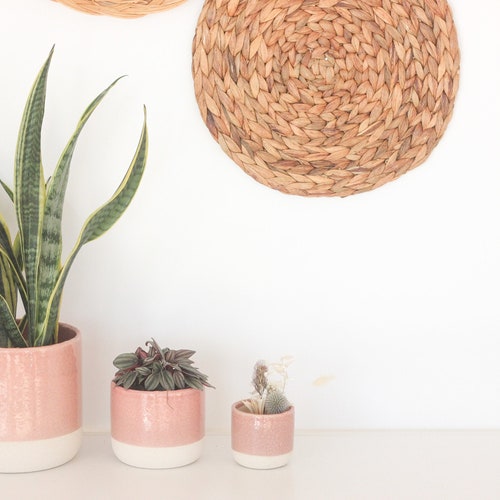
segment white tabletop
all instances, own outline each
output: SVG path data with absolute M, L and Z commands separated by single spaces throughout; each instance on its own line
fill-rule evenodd
M 229 435 L 207 435 L 204 454 L 198 462 L 182 468 L 166 470 L 147 470 L 134 468 L 123 464 L 113 457 L 108 434 L 86 434 L 81 452 L 69 463 L 53 470 L 24 474 L 0 474 L 0 497 L 4 500 L 165 500 L 414 500 L 500 500 L 500 431 L 333 431 L 329 432 L 297 432 L 292 461 L 284 468 L 266 471 L 245 469 L 232 461 Z

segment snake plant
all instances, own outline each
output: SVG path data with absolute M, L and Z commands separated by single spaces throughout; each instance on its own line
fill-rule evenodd
M 17 235 L 12 239 L 4 217 L 0 216 L 0 347 L 24 347 L 48 345 L 58 342 L 58 322 L 63 288 L 69 271 L 79 250 L 87 243 L 101 236 L 117 221 L 127 208 L 136 192 L 145 168 L 147 153 L 147 132 L 145 112 L 141 135 L 133 158 L 121 183 L 111 198 L 87 218 L 73 248 L 64 263 L 62 259 L 62 212 L 72 157 L 80 133 L 95 109 L 119 79 L 114 82 L 93 100 L 84 112 L 57 163 L 50 178 L 46 181 L 41 156 L 41 136 L 48 74 L 53 52 L 53 48 L 38 75 L 29 94 L 20 125 L 14 167 L 14 189 L 9 188 L 4 182 L 0 181 L 14 205 L 17 222 Z M 25 313 L 20 320 L 16 320 L 19 297 Z

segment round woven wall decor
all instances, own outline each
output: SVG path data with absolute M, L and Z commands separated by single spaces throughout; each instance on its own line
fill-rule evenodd
M 374 189 L 396 178 L 424 161 L 442 136 L 451 117 L 459 80 L 459 49 L 455 27 L 448 3 L 442 0 L 206 0 L 199 18 L 193 44 L 192 69 L 196 96 L 203 120 L 224 151 L 246 172 L 263 184 L 286 193 L 307 196 L 345 196 Z
M 55 1 L 89 14 L 98 14 L 107 15 L 124 18 L 137 18 L 149 14 L 164 11 L 172 8 L 184 2 L 186 0 L 55 0 Z

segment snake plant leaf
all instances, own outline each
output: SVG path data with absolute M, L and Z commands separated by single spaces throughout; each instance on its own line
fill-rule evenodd
M 11 264 L 5 254 L 0 253 L 0 294 L 5 300 L 12 314 L 17 310 L 17 290 Z M 2 339 L 0 334 L 0 346 L 6 347 L 3 343 L 6 339 Z
M 10 344 L 15 347 L 28 347 L 28 344 L 22 335 L 8 304 L 3 296 L 0 296 L 0 347 L 9 347 Z
M 44 113 L 48 72 L 53 52 L 53 48 L 37 77 L 29 94 L 21 122 L 15 158 L 14 181 L 14 201 L 19 230 L 22 236 L 21 241 L 25 270 L 28 301 L 28 338 L 34 338 L 36 332 L 38 263 L 39 259 L 41 231 L 45 197 L 45 187 L 41 155 L 41 132 Z
M 20 271 L 21 273 L 24 268 L 24 264 L 21 245 L 21 237 L 19 233 L 18 233 L 14 239 L 13 248 L 14 255 Z
M 146 163 L 148 144 L 148 137 L 146 121 L 146 112 L 144 108 L 144 121 L 138 145 L 130 165 L 121 183 L 110 200 L 90 215 L 84 224 L 77 241 L 66 262 L 59 273 L 58 278 L 47 305 L 47 313 L 44 320 L 43 326 L 40 330 L 40 333 L 54 331 L 57 324 L 59 308 L 64 284 L 68 273 L 78 252 L 85 244 L 98 238 L 113 226 L 125 211 L 129 205 L 137 190 L 143 175 Z M 36 340 L 37 346 L 43 339 L 40 335 Z
M 10 288 L 11 300 L 9 300 L 6 294 L 0 292 L 6 299 L 8 304 L 11 305 L 11 310 L 14 315 L 17 307 L 17 291 L 19 290 L 25 309 L 27 305 L 26 283 L 20 267 L 18 264 L 18 246 L 19 238 L 16 237 L 14 248 L 11 244 L 10 235 L 7 224 L 3 217 L 0 214 L 0 252 L 3 263 L 2 269 L 0 273 L 0 279 L 10 283 L 5 283 L 6 290 Z
M 142 177 L 146 163 L 148 144 L 148 138 L 146 122 L 146 111 L 144 108 L 144 121 L 140 139 L 133 159 L 121 183 L 110 200 L 93 213 L 86 221 L 80 234 L 79 241 L 76 246 L 80 247 L 89 242 L 98 238 L 111 228 L 126 210 L 136 192 Z
M 9 197 L 12 202 L 14 201 L 14 196 L 13 192 L 10 187 L 6 184 L 0 179 L 0 184 L 3 188 Z
M 110 90 L 122 78 L 120 77 L 99 94 L 85 110 L 80 119 L 73 134 L 62 153 L 52 176 L 46 185 L 46 197 L 41 240 L 41 252 L 39 258 L 38 287 L 38 300 L 37 337 L 49 337 L 57 335 L 55 331 L 42 331 L 45 315 L 50 297 L 58 278 L 61 267 L 62 241 L 62 220 L 64 200 L 68 181 L 71 163 L 75 148 L 81 132 L 91 115 Z

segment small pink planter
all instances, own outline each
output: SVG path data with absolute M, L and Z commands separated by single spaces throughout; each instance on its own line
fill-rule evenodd
M 242 410 L 243 406 L 240 401 L 232 405 L 232 422 L 231 431 L 233 456 L 236 462 L 246 467 L 257 469 L 270 469 L 283 466 L 288 463 L 293 449 L 294 431 L 294 406 L 280 414 L 253 414 Z
M 170 391 L 145 391 L 126 389 L 111 383 L 111 434 L 113 450 L 118 459 L 129 465 L 144 468 L 171 468 L 186 465 L 195 461 L 201 456 L 205 429 L 205 391 L 190 389 Z
M 81 421 L 81 337 L 79 331 L 70 325 L 59 324 L 59 344 L 30 348 L 0 348 L 0 472 L 25 472 L 41 470 L 56 467 L 72 459 L 77 453 L 81 445 L 82 438 Z

